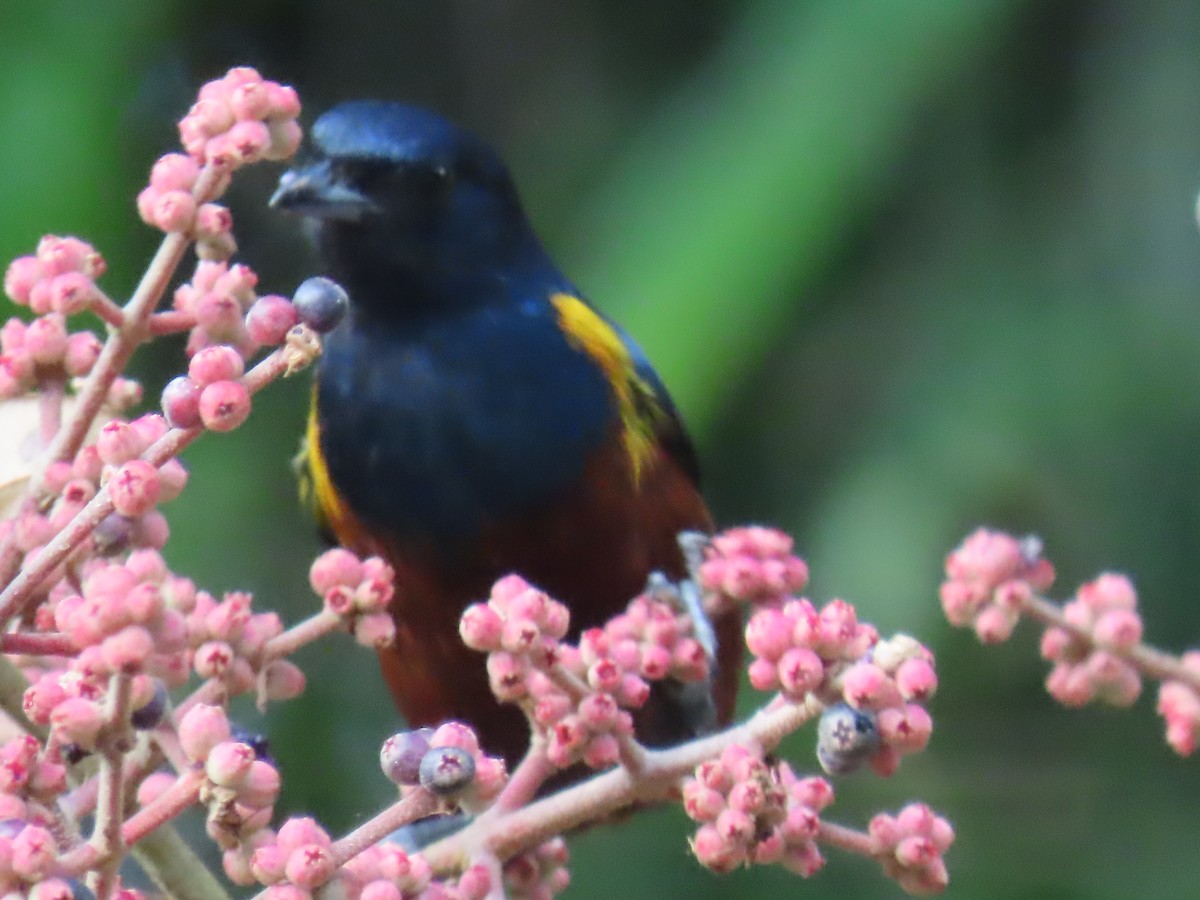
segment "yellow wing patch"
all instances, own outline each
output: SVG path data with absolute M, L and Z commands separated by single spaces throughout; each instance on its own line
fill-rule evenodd
M 294 462 L 294 466 L 300 478 L 300 493 L 302 502 L 310 508 L 321 529 L 330 533 L 340 541 L 345 542 L 350 540 L 351 518 L 345 505 L 332 483 L 320 449 L 320 425 L 318 420 L 316 387 L 314 383 L 305 435 L 301 449 Z
M 631 354 L 618 333 L 597 313 L 579 298 L 558 292 L 549 299 L 558 312 L 559 324 L 571 343 L 594 360 L 606 377 L 613 391 L 622 425 L 624 442 L 636 482 L 656 451 L 655 425 L 662 412 L 653 388 L 638 374 Z

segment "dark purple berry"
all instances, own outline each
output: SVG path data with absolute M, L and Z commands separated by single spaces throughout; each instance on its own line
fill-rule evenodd
M 338 283 L 323 277 L 312 277 L 301 283 L 293 295 L 292 302 L 301 321 L 319 333 L 330 332 L 343 318 L 348 308 L 349 300 L 347 293 Z
M 423 757 L 429 750 L 429 742 L 434 732 L 433 728 L 421 728 L 417 730 L 397 733 L 385 741 L 380 753 L 380 763 L 385 775 L 397 785 L 417 785 L 420 781 L 420 769 Z
M 419 776 L 420 784 L 432 793 L 442 796 L 455 794 L 467 787 L 474 780 L 476 767 L 473 756 L 468 752 L 458 747 L 440 747 L 429 750 L 420 761 Z
M 166 687 L 162 681 L 154 679 L 154 694 L 145 704 L 132 712 L 130 719 L 131 724 L 135 729 L 146 730 L 154 728 L 161 722 L 167 707 L 168 697 Z
M 129 548 L 133 527 L 132 521 L 127 517 L 115 512 L 110 514 L 100 521 L 93 532 L 93 539 L 97 553 L 102 556 L 111 556 L 122 552 Z
M 832 775 L 849 774 L 858 769 L 880 747 L 880 737 L 875 716 L 870 712 L 856 709 L 845 703 L 839 703 L 825 709 L 820 718 L 818 726 L 817 759 L 826 772 Z

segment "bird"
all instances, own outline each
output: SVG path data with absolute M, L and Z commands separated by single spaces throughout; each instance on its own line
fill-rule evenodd
M 546 252 L 522 206 L 512 176 L 495 149 L 473 133 L 422 107 L 392 101 L 356 100 L 341 103 L 317 117 L 299 161 L 283 174 L 270 204 L 308 220 L 325 273 L 349 293 L 348 314 L 326 337 L 317 367 L 300 465 L 314 511 L 326 535 L 356 553 L 381 555 L 395 570 L 395 645 L 380 651 L 381 670 L 400 713 L 414 728 L 456 718 L 474 726 L 484 749 L 514 764 L 529 746 L 529 728 L 520 709 L 498 703 L 489 689 L 484 658 L 461 643 L 457 624 L 465 606 L 486 597 L 495 580 L 514 572 L 568 606 L 574 636 L 622 611 L 655 571 L 677 580 L 687 573 L 676 535 L 684 530 L 712 531 L 713 520 L 700 492 L 697 458 L 676 406 L 644 353 L 626 332 L 591 305 Z M 674 745 L 729 720 L 736 690 L 740 623 L 727 614 L 713 622 L 719 644 L 713 685 L 658 684 L 635 720 L 636 736 L 649 746 Z

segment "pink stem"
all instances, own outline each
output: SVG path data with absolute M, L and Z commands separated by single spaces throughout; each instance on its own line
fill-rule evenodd
M 527 805 L 534 797 L 543 784 L 559 770 L 549 762 L 544 753 L 544 739 L 535 739 L 531 744 L 529 751 L 517 766 L 494 803 L 493 808 L 503 811 L 511 811 Z
M 56 633 L 14 632 L 0 634 L 0 653 L 19 655 L 42 656 L 76 656 L 80 649 L 66 634 Z
M 266 643 L 263 654 L 267 661 L 290 655 L 300 648 L 342 628 L 344 623 L 341 617 L 329 610 L 324 609 L 293 626 Z
M 401 827 L 436 813 L 440 807 L 440 802 L 433 794 L 419 788 L 405 796 L 332 845 L 330 852 L 337 866 L 341 866 Z
M 38 393 L 40 438 L 42 447 L 49 445 L 61 426 L 61 419 L 65 387 L 61 373 L 59 377 L 45 378 L 40 382 Z
M 176 310 L 166 310 L 153 314 L 148 323 L 150 335 L 159 336 L 187 331 L 196 326 L 196 320 L 194 315 Z
M 874 841 L 868 833 L 821 820 L 818 827 L 817 841 L 857 855 L 874 858 L 877 851 Z
M 133 845 L 158 828 L 170 821 L 192 805 L 198 802 L 200 789 L 204 779 L 200 771 L 188 771 L 181 775 L 175 783 L 151 802 L 129 817 L 121 828 L 121 837 L 127 845 Z
M 123 757 L 129 741 L 129 721 L 131 694 L 131 679 L 129 675 L 118 673 L 110 677 L 105 713 L 106 734 L 100 745 L 100 767 L 97 777 L 99 784 L 94 831 L 91 843 L 98 849 L 99 865 L 93 890 L 99 900 L 109 900 L 116 888 L 118 872 L 126 849 L 122 839 L 122 822 L 124 815 L 124 778 Z
M 89 306 L 93 313 L 107 324 L 120 330 L 125 324 L 125 311 L 115 302 L 105 294 L 97 286 L 96 293 Z

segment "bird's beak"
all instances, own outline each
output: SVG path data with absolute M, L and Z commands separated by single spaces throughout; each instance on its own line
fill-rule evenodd
M 369 197 L 337 177 L 326 159 L 291 168 L 281 176 L 277 189 L 268 202 L 271 207 L 320 219 L 347 221 L 357 221 L 381 211 L 378 205 Z

